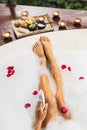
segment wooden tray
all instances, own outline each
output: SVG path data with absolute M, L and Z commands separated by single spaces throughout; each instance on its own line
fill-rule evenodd
M 12 26 L 15 34 L 17 38 L 19 38 L 31 35 L 38 34 L 46 32 L 53 31 L 54 30 L 53 23 L 52 22 L 53 22 L 49 15 L 48 14 L 37 16 L 31 17 L 37 19 L 37 17 L 43 16 L 45 20 L 46 24 L 47 22 L 51 22 L 52 23 L 47 24 L 45 28 L 43 29 L 38 30 L 38 29 L 34 31 L 28 31 L 30 30 L 26 29 L 26 34 L 24 34 L 18 31 L 18 29 L 14 24 L 16 20 L 12 20 L 11 23 L 12 21 Z

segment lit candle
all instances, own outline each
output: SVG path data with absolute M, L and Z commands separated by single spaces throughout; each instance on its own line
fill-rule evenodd
M 2 36 L 5 41 L 5 42 L 9 42 L 12 41 L 12 37 L 11 32 L 7 31 L 3 31 L 5 32 L 2 32 Z
M 40 16 L 42 17 L 38 17 L 37 21 L 42 22 L 44 22 L 44 17 Z
M 11 33 L 8 31 L 4 31 L 6 32 L 2 32 L 2 36 L 3 38 L 7 38 L 11 37 Z
M 62 20 L 61 19 L 58 23 L 60 31 L 61 30 L 66 29 L 67 23 L 66 21 Z
M 80 28 L 81 27 L 82 19 L 78 17 L 79 18 L 75 18 L 73 19 L 74 21 L 74 26 L 78 28 Z
M 28 11 L 23 11 L 22 14 L 22 16 L 28 17 L 29 14 Z
M 59 16 L 60 12 L 59 14 L 59 11 L 57 11 L 53 13 L 53 16 Z
M 53 11 L 53 20 L 55 21 L 57 21 L 61 18 L 59 17 L 60 13 L 59 11 L 55 11 L 54 13 Z
M 74 18 L 74 22 L 78 24 L 81 24 L 82 20 L 81 18 Z

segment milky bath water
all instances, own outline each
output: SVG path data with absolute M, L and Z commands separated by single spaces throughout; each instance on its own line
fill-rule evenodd
M 35 113 L 35 107 L 37 103 L 38 98 L 38 94 L 34 94 L 32 93 L 36 91 L 38 92 L 39 83 L 39 79 L 40 75 L 44 73 L 48 75 L 49 76 L 50 84 L 51 88 L 55 94 L 56 90 L 56 86 L 51 74 L 49 70 L 40 66 L 40 63 L 41 59 L 36 56 L 33 52 L 27 52 L 22 55 L 16 56 L 9 60 L 5 62 L 0 62 L 0 104 L 1 102 L 0 109 L 0 129 L 3 130 L 32 130 L 34 129 Z M 62 75 L 63 83 L 63 90 L 66 103 L 71 113 L 71 120 L 67 120 L 63 118 L 61 114 L 57 115 L 55 120 L 50 121 L 46 129 L 47 130 L 76 130 L 86 130 L 87 128 L 87 99 L 87 62 L 86 58 L 87 56 L 87 52 L 85 51 L 72 51 L 72 52 L 62 54 L 54 53 L 57 63 L 58 66 Z M 7 67 L 9 66 L 14 66 L 15 73 L 11 77 L 7 77 Z M 27 103 L 31 105 L 26 110 L 25 105 Z M 64 69 L 62 69 L 61 65 L 65 65 L 67 67 Z

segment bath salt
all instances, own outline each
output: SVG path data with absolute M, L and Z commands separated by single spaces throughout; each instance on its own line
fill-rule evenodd
M 1 130 L 34 130 L 35 114 L 35 109 L 38 99 L 38 90 L 40 78 L 41 73 L 42 74 L 47 74 L 49 78 L 51 88 L 53 91 L 55 95 L 56 91 L 56 85 L 54 80 L 49 70 L 44 67 L 43 68 L 40 64 L 41 61 L 39 57 L 37 56 L 32 52 L 28 52 L 16 57 L 14 56 L 13 58 L 3 63 L 0 60 L 0 104 L 1 102 L 0 111 L 0 126 Z M 47 126 L 46 130 L 83 130 L 87 129 L 87 111 L 86 113 L 87 105 L 87 61 L 86 63 L 87 52 L 85 51 L 74 51 L 71 53 L 64 54 L 59 55 L 58 53 L 55 53 L 55 57 L 62 76 L 63 82 L 63 89 L 66 105 L 67 103 L 67 108 L 70 110 L 72 118 L 70 120 L 66 120 L 62 117 L 60 113 L 56 117 L 55 119 L 50 121 Z M 10 65 L 14 66 L 15 70 L 15 74 L 9 78 L 6 77 L 7 69 Z M 62 65 L 66 65 L 65 68 L 64 72 L 61 68 Z M 66 67 L 70 67 L 69 70 L 71 69 L 70 73 Z M 83 79 L 82 77 L 84 77 L 84 81 Z M 81 78 L 81 80 L 78 79 Z

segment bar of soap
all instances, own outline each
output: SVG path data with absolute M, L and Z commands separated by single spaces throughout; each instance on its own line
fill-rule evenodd
M 16 30 L 19 32 L 24 34 L 28 34 L 29 32 L 27 29 L 20 27 Z

